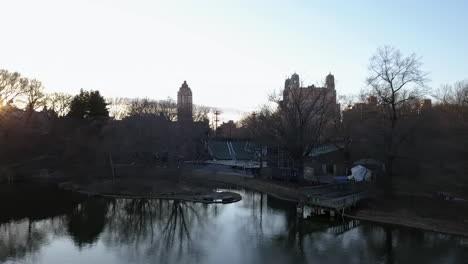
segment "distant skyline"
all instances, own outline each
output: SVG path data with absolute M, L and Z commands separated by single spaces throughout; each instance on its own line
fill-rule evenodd
M 48 92 L 63 92 L 77 94 L 80 88 L 98 90 L 106 97 L 147 97 L 157 99 L 176 98 L 177 91 L 185 79 L 192 90 L 194 104 L 213 106 L 250 112 L 266 102 L 268 93 L 283 88 L 285 78 L 297 71 L 305 84 L 321 84 L 329 72 L 335 75 L 337 94 L 355 94 L 364 88 L 369 58 L 379 46 L 390 45 L 400 49 L 405 54 L 415 53 L 422 57 L 423 70 L 430 72 L 431 86 L 436 89 L 445 84 L 468 79 L 468 37 L 466 33 L 468 1 L 240 1 L 223 1 L 87 0 L 75 1 L 53 0 L 3 0 L 0 21 L 2 28 L 0 47 L 0 68 L 19 72 L 28 77 L 42 81 Z

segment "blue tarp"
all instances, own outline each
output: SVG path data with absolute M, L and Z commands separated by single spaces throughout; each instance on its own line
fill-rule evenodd
M 349 181 L 347 177 L 345 176 L 336 176 L 335 178 L 334 176 L 334 181 L 338 183 L 342 183 L 347 182 Z

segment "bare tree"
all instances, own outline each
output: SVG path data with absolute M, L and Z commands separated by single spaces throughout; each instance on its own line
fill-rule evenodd
M 193 117 L 194 122 L 207 121 L 209 120 L 209 114 L 212 110 L 212 108 L 208 106 L 199 105 L 195 105 L 194 108 Z
M 392 127 L 396 126 L 397 121 L 404 113 L 402 110 L 406 103 L 412 100 L 421 98 L 429 92 L 427 85 L 428 79 L 428 73 L 423 72 L 421 69 L 422 64 L 419 58 L 414 53 L 406 57 L 398 50 L 392 47 L 386 46 L 377 50 L 376 54 L 371 57 L 369 68 L 370 74 L 367 80 L 367 85 L 371 88 L 373 93 L 377 96 L 380 103 L 384 108 L 386 116 L 390 121 Z
M 357 101 L 358 95 L 340 95 L 337 99 L 338 103 L 342 108 L 340 112 L 344 115 L 338 114 L 331 117 L 331 125 L 327 131 L 327 134 L 334 140 L 330 140 L 335 146 L 343 155 L 344 160 L 346 168 L 346 173 L 350 169 L 351 161 L 351 144 L 354 136 L 356 136 L 355 126 L 346 120 L 344 120 L 345 111 L 352 107 Z
M 128 115 L 129 107 L 132 101 L 132 99 L 120 97 L 114 97 L 112 98 L 106 98 L 106 103 L 108 104 L 109 114 L 113 119 L 119 120 L 127 116 Z
M 158 107 L 158 111 L 159 115 L 169 121 L 175 121 L 177 117 L 177 105 L 175 101 L 171 98 L 168 97 L 166 100 L 160 100 L 157 105 Z
M 128 116 L 137 116 L 152 115 L 156 115 L 158 111 L 157 112 L 157 108 L 158 110 L 157 101 L 146 98 L 141 99 L 137 98 L 138 99 L 133 99 L 130 103 L 128 107 Z
M 441 102 L 444 110 L 449 111 L 453 113 L 457 116 L 458 120 L 464 124 L 468 124 L 468 80 L 458 82 L 453 85 L 446 85 L 439 89 L 436 96 Z
M 26 111 L 30 113 L 31 113 L 38 109 L 38 107 L 42 107 L 44 106 L 46 101 L 45 102 L 46 97 L 44 92 L 44 88 L 41 82 L 35 79 L 29 81 L 27 86 L 25 87 L 26 107 Z
M 296 88 L 292 89 L 287 87 L 283 94 L 283 98 L 278 94 L 274 94 L 270 95 L 270 101 L 278 106 L 276 110 L 264 108 L 261 115 L 256 117 L 258 122 L 263 122 L 262 126 L 263 132 L 277 143 L 287 152 L 292 163 L 292 167 L 298 170 L 303 177 L 304 161 L 306 156 L 307 157 L 315 146 L 325 141 L 324 130 L 339 110 L 336 105 L 332 90 L 325 88 Z
M 106 100 L 108 104 L 110 115 L 116 119 L 121 119 L 127 116 L 148 115 L 160 116 L 170 121 L 175 121 L 177 116 L 177 103 L 171 98 L 169 97 L 164 100 L 154 100 L 146 98 L 141 99 L 119 98 L 107 98 Z M 212 107 L 200 105 L 194 105 L 193 120 L 196 122 L 209 120 L 209 114 L 212 110 Z
M 163 118 L 169 121 L 174 121 L 177 116 L 177 105 L 174 100 L 170 98 L 163 100 L 158 101 L 149 99 L 147 97 L 143 99 L 136 99 L 132 100 L 128 107 L 128 116 L 158 116 Z
M 24 94 L 27 87 L 29 83 L 28 79 L 24 78 L 17 72 L 10 73 L 9 71 L 5 70 L 0 70 L 0 105 L 3 105 L 5 103 L 10 104 L 18 96 Z
M 51 93 L 53 94 L 48 94 L 45 99 L 47 108 L 54 111 L 58 116 L 64 116 L 68 114 L 73 96 L 69 94 L 63 93 Z
M 422 63 L 420 58 L 414 53 L 408 56 L 404 56 L 399 50 L 389 46 L 385 46 L 378 49 L 375 55 L 371 56 L 369 67 L 369 76 L 367 79 L 367 84 L 371 89 L 371 93 L 376 96 L 380 105 L 382 117 L 385 119 L 386 126 L 383 131 L 384 156 L 386 163 L 387 178 L 390 181 L 388 185 L 391 186 L 391 180 L 393 173 L 394 161 L 398 156 L 398 150 L 399 144 L 403 142 L 406 136 L 400 130 L 399 123 L 410 113 L 412 113 L 411 109 L 417 99 L 421 98 L 428 93 L 427 81 L 429 81 L 428 74 L 421 70 Z
M 243 118 L 238 121 L 239 126 L 244 129 L 246 138 L 251 138 L 255 140 L 255 141 L 259 141 L 260 140 L 259 136 L 259 132 L 260 130 L 258 126 L 260 124 L 257 121 L 262 112 L 258 112 L 253 112 L 244 116 Z M 265 108 L 269 110 L 267 107 Z

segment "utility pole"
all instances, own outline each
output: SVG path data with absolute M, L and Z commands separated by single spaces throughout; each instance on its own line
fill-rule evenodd
M 217 109 L 214 113 L 215 115 L 215 130 L 214 128 L 215 132 L 215 136 L 217 136 L 217 129 L 219 118 L 220 113 Z

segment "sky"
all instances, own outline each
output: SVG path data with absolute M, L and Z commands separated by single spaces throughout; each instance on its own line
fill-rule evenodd
M 106 97 L 145 97 L 157 99 L 175 98 L 179 88 L 185 79 L 193 91 L 193 103 L 223 108 L 225 119 L 236 119 L 244 112 L 254 111 L 268 100 L 268 93 L 282 89 L 286 78 L 295 72 L 299 74 L 305 85 L 323 84 L 325 76 L 330 72 L 335 75 L 337 94 L 356 94 L 365 87 L 369 59 L 379 46 L 390 45 L 400 49 L 404 54 L 417 53 L 424 64 L 423 70 L 430 73 L 430 86 L 435 89 L 445 84 L 468 79 L 468 1 L 461 0 L 433 1 L 354 1 L 206 0 L 183 1 L 179 0 L 81 0 L 77 1 L 57 0 L 0 0 L 0 69 L 19 72 L 24 76 L 41 80 L 49 92 L 64 92 L 75 94 L 82 88 L 86 90 L 98 90 Z

